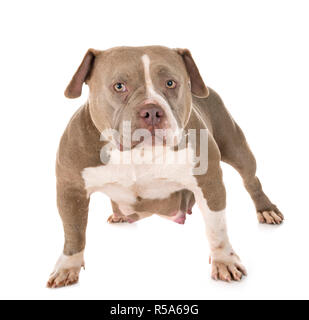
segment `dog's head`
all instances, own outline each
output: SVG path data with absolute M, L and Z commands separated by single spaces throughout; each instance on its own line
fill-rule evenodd
M 118 131 L 121 142 L 127 134 L 128 124 L 130 128 L 130 139 L 133 145 L 140 143 L 141 134 L 134 134 L 139 128 L 143 135 L 145 131 L 149 133 L 152 141 L 155 135 L 173 143 L 172 137 L 177 136 L 186 125 L 190 116 L 192 104 L 192 94 L 199 97 L 208 97 L 208 90 L 203 81 L 189 50 L 185 49 L 171 49 L 159 46 L 150 46 L 148 47 L 118 47 L 103 51 L 89 49 L 67 88 L 64 95 L 69 98 L 76 98 L 81 95 L 83 83 L 88 83 L 90 92 L 89 99 L 91 116 L 96 126 L 101 132 L 107 129 L 112 129 Z

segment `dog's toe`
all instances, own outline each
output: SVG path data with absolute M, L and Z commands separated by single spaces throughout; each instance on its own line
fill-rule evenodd
M 112 214 L 107 220 L 107 222 L 112 224 L 113 223 L 120 223 L 129 222 L 127 218 L 127 217 L 120 215 L 116 214 Z
M 236 281 L 240 281 L 243 277 L 247 275 L 247 273 L 245 269 L 241 264 L 235 263 L 229 263 L 219 262 L 213 261 L 212 266 L 212 278 L 215 280 L 219 280 L 227 282 Z
M 79 278 L 79 272 L 73 269 L 69 269 L 67 270 L 62 270 L 58 272 L 56 272 L 51 275 L 47 285 L 48 288 L 58 288 L 75 284 L 78 282 Z
M 258 221 L 263 224 L 271 224 L 278 225 L 282 223 L 284 219 L 284 217 L 282 213 L 278 211 L 270 210 L 268 211 L 257 212 Z

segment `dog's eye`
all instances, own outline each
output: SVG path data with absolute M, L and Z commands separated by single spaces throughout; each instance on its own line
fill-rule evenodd
M 170 80 L 166 81 L 166 87 L 170 89 L 174 89 L 176 86 L 176 82 L 173 80 Z
M 126 90 L 126 86 L 122 83 L 118 82 L 120 83 L 116 83 L 114 86 L 114 90 L 117 92 L 125 92 Z

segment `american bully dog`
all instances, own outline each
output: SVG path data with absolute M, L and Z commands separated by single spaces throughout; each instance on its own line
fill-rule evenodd
M 244 185 L 255 205 L 259 223 L 280 224 L 284 218 L 282 214 L 263 192 L 261 184 L 256 175 L 256 162 L 242 131 L 228 112 L 217 93 L 205 85 L 189 49 L 171 49 L 160 46 L 142 47 L 118 47 L 103 51 L 89 49 L 65 91 L 66 98 L 79 98 L 84 82 L 89 86 L 89 99 L 72 117 L 61 139 L 56 162 L 57 188 L 57 204 L 63 223 L 65 238 L 64 249 L 46 286 L 53 288 L 74 284 L 78 281 L 80 270 L 84 265 L 85 236 L 90 195 L 97 191 L 106 193 L 111 199 L 113 214 L 108 218 L 109 223 L 132 222 L 157 214 L 179 223 L 185 223 L 186 214 L 190 214 L 196 201 L 205 221 L 206 232 L 210 245 L 210 253 L 212 264 L 212 277 L 217 280 L 230 281 L 240 281 L 246 271 L 228 238 L 225 219 L 226 195 L 219 161 L 223 161 L 234 167 L 243 179 Z

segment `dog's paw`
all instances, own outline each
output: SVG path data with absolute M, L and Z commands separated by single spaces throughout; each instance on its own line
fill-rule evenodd
M 80 268 L 78 271 L 75 267 L 75 269 L 71 268 L 73 269 L 62 270 L 52 273 L 48 282 L 47 285 L 48 288 L 58 288 L 62 287 L 76 284 L 78 282 L 79 278 Z
M 75 284 L 79 281 L 79 274 L 81 269 L 84 265 L 83 252 L 81 252 L 71 256 L 67 256 L 63 254 L 61 256 L 58 260 L 53 272 L 50 277 L 47 283 L 47 288 L 58 288 Z
M 220 249 L 215 251 L 210 258 L 210 263 L 212 259 L 212 271 L 211 275 L 214 280 L 219 280 L 228 282 L 235 281 L 239 281 L 244 277 L 242 276 L 247 276 L 247 272 L 245 268 L 242 264 L 237 254 L 233 251 L 232 247 L 228 249 Z
M 281 224 L 284 220 L 284 217 L 282 213 L 277 209 L 273 210 L 266 211 L 258 212 L 257 211 L 257 215 L 259 223 L 264 224 L 272 224 L 277 225 Z
M 243 278 L 242 277 L 247 275 L 247 273 L 245 267 L 240 263 L 229 263 L 213 261 L 212 264 L 212 278 L 215 280 L 220 280 L 228 282 L 235 281 L 239 281 Z
M 107 222 L 112 224 L 115 223 L 122 223 L 129 222 L 129 220 L 126 216 L 122 215 L 119 215 L 114 213 L 114 214 L 111 215 L 107 220 Z

